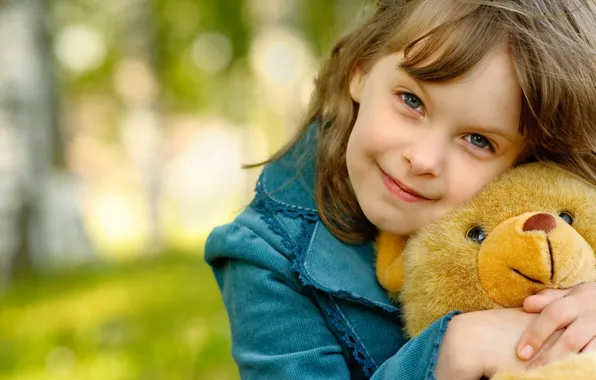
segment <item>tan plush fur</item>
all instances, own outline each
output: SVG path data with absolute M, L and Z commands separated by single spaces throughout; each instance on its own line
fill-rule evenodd
M 453 310 L 467 312 L 497 308 L 521 306 L 524 298 L 545 288 L 568 288 L 581 283 L 596 281 L 596 259 L 593 249 L 596 245 L 596 188 L 579 178 L 553 165 L 542 163 L 533 163 L 510 170 L 494 181 L 469 202 L 432 224 L 425 227 L 407 241 L 402 253 L 398 248 L 404 246 L 400 238 L 382 232 L 377 243 L 377 271 L 381 284 L 392 284 L 388 289 L 392 298 L 401 301 L 407 332 L 414 337 L 437 319 Z M 592 354 L 585 354 L 558 361 L 542 368 L 522 373 L 499 373 L 492 379 L 596 379 L 596 357 Z M 480 227 L 487 238 L 480 243 L 469 238 L 468 233 L 474 227 Z M 574 217 L 571 226 L 560 216 L 564 212 Z

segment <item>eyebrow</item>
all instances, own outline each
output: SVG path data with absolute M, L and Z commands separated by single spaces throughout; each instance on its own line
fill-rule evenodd
M 424 86 L 424 82 L 411 75 L 403 68 L 398 63 L 395 67 L 395 70 L 404 74 L 414 82 L 422 94 L 426 99 L 429 99 L 430 97 L 428 93 L 425 89 Z

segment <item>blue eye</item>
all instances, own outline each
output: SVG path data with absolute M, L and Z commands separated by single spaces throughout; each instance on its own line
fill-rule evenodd
M 573 223 L 573 217 L 567 212 L 563 212 L 559 215 L 563 220 L 564 222 L 570 225 L 574 224 Z
M 409 107 L 415 110 L 420 111 L 417 109 L 422 108 L 423 104 L 420 98 L 419 99 L 416 95 L 409 93 L 401 93 L 400 96 L 405 104 Z
M 464 139 L 477 147 L 481 149 L 487 149 L 492 151 L 494 148 L 491 142 L 485 137 L 479 134 L 472 134 L 464 136 Z

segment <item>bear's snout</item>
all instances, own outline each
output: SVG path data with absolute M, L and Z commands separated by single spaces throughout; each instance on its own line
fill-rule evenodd
M 506 220 L 493 229 L 480 247 L 478 254 L 478 271 L 481 284 L 489 297 L 496 303 L 505 307 L 520 307 L 526 297 L 546 288 L 569 288 L 584 282 L 593 282 L 596 278 L 596 259 L 593 249 L 582 236 L 571 225 L 550 213 L 540 212 L 538 213 L 524 213 Z M 545 233 L 530 233 L 533 231 L 544 231 Z

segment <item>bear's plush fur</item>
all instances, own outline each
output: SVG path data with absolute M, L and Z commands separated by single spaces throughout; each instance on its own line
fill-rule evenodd
M 470 201 L 437 221 L 423 228 L 406 242 L 402 238 L 386 233 L 381 233 L 377 242 L 377 274 L 380 282 L 389 292 L 392 298 L 401 302 L 407 332 L 413 338 L 437 319 L 453 310 L 467 312 L 497 308 L 521 306 L 525 297 L 547 288 L 568 288 L 584 282 L 596 282 L 596 188 L 585 181 L 551 164 L 531 163 L 509 170 L 494 181 Z M 498 373 L 492 379 L 583 379 L 596 378 L 596 354 L 586 353 L 573 356 L 527 372 Z

